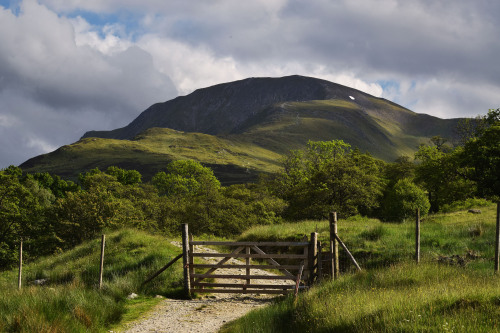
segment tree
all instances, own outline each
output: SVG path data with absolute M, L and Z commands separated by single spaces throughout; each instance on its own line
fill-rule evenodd
M 0 171 L 0 267 L 7 267 L 15 261 L 15 250 L 21 238 L 27 246 L 27 248 L 31 248 L 34 243 L 40 243 L 46 223 L 45 222 L 46 211 L 53 201 L 54 197 L 50 191 L 39 186 L 38 182 L 31 179 L 26 179 L 21 183 L 22 173 L 19 168 L 11 167 L 3 171 Z M 34 250 L 27 250 L 25 257 L 29 258 L 33 252 L 47 253 L 45 248 L 38 247 Z
M 220 183 L 214 175 L 212 169 L 205 167 L 199 163 L 191 160 L 178 160 L 170 163 L 167 167 L 167 172 L 160 172 L 155 175 L 152 180 L 153 185 L 157 188 L 160 194 L 172 197 L 177 196 L 177 197 L 196 196 L 209 193 L 220 188 Z
M 124 185 L 130 185 L 139 184 L 143 181 L 141 181 L 142 176 L 138 171 L 134 170 L 127 170 L 119 168 L 115 166 L 110 166 L 106 171 L 107 174 L 114 176 L 117 180 L 119 182 Z
M 415 155 L 415 159 L 419 161 L 416 167 L 415 174 L 415 182 L 427 190 L 431 207 L 431 211 L 438 211 L 445 204 L 450 204 L 456 201 L 464 200 L 470 197 L 474 196 L 476 188 L 474 182 L 464 177 L 465 171 L 461 164 L 461 154 L 462 148 L 458 147 L 448 152 L 441 150 L 437 146 L 421 145 Z
M 274 193 L 287 201 L 289 205 L 285 215 L 292 219 L 315 218 L 325 218 L 330 210 L 336 210 L 341 216 L 348 216 L 360 213 L 366 214 L 378 206 L 384 183 L 382 175 L 383 163 L 366 154 L 362 154 L 357 150 L 350 150 L 350 146 L 342 141 L 333 140 L 329 142 L 309 142 L 305 151 L 292 151 L 284 161 L 284 171 L 273 180 L 270 186 Z
M 467 167 L 466 174 L 467 177 L 477 182 L 478 192 L 481 197 L 486 197 L 496 201 L 500 200 L 500 121 L 486 129 L 483 132 L 478 138 L 473 138 L 467 142 L 461 154 L 463 166 Z
M 416 209 L 420 209 L 420 215 L 426 215 L 431 207 L 425 191 L 412 182 L 409 178 L 399 180 L 394 186 L 393 186 L 384 200 L 383 209 L 383 218 L 387 221 L 402 221 L 408 218 L 414 217 Z

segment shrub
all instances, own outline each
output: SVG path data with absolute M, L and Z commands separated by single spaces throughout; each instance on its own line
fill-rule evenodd
M 463 210 L 467 210 L 473 208 L 490 206 L 491 202 L 485 199 L 479 198 L 467 198 L 469 199 L 458 201 L 456 201 L 451 204 L 449 204 L 443 205 L 440 211 L 444 213 L 452 212 L 457 211 Z
M 424 190 L 415 184 L 409 179 L 402 179 L 397 182 L 389 192 L 383 204 L 383 218 L 387 221 L 403 221 L 408 218 L 414 216 L 416 209 L 419 208 L 421 215 L 425 215 L 429 212 L 430 206 L 429 200 Z

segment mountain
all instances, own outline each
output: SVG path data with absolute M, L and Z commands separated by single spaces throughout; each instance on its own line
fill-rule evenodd
M 429 138 L 436 135 L 452 139 L 459 119 L 442 119 L 424 114 L 418 114 L 387 100 L 375 97 L 358 90 L 320 79 L 295 75 L 281 78 L 250 78 L 196 90 L 191 94 L 153 105 L 143 112 L 127 126 L 110 131 L 89 131 L 75 144 L 63 147 L 52 153 L 36 157 L 20 165 L 27 171 L 46 171 L 72 177 L 79 172 L 95 167 L 103 168 L 112 165 L 136 169 L 145 173 L 147 178 L 165 166 L 172 159 L 191 158 L 213 167 L 217 175 L 228 183 L 254 180 L 258 172 L 274 172 L 278 169 L 280 156 L 290 150 L 304 147 L 307 141 L 341 139 L 360 149 L 388 161 L 392 160 L 401 155 L 412 155 L 420 143 L 427 143 Z

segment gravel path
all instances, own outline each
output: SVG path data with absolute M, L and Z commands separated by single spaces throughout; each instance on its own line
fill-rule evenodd
M 150 313 L 145 317 L 140 319 L 136 322 L 130 324 L 127 333 L 162 332 L 217 332 L 225 323 L 238 318 L 255 308 L 264 306 L 270 303 L 275 296 L 271 295 L 214 294 L 216 295 L 205 295 L 203 298 L 194 300 L 181 300 L 167 299 L 163 301 Z M 218 269 L 216 274 L 244 274 L 244 269 Z M 293 281 L 273 280 L 262 281 L 261 283 L 282 285 L 285 284 L 293 284 Z M 204 253 L 216 253 L 216 251 L 203 246 L 196 246 L 194 251 Z M 256 269 L 251 272 L 260 275 L 274 275 L 266 271 Z M 217 263 L 221 258 L 202 257 L 209 263 Z M 217 280 L 222 283 L 241 283 L 241 280 L 235 280 L 223 279 L 225 280 Z M 229 264 L 242 263 L 235 259 L 231 259 L 227 263 Z M 251 283 L 260 283 L 257 279 Z M 179 242 L 174 244 L 179 246 Z

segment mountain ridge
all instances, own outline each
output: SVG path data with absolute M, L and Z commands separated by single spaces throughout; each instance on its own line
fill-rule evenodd
M 276 172 L 281 157 L 292 149 L 303 149 L 309 140 L 317 141 L 343 140 L 352 146 L 386 161 L 392 161 L 402 155 L 412 156 L 420 144 L 429 142 L 430 137 L 438 135 L 453 141 L 459 119 L 442 119 L 425 114 L 419 114 L 386 99 L 375 97 L 358 90 L 320 79 L 295 75 L 279 78 L 250 78 L 199 89 L 190 94 L 152 105 L 126 126 L 110 131 L 88 131 L 78 142 L 61 148 L 54 152 L 32 158 L 20 166 L 27 172 L 51 172 L 75 179 L 77 173 L 97 167 L 102 168 L 112 165 L 136 169 L 144 173 L 146 179 L 164 168 L 169 161 L 177 159 L 193 159 L 214 169 L 216 176 L 223 177 L 222 182 L 231 183 L 254 181 L 259 173 Z
M 347 100 L 351 97 L 355 98 L 356 103 L 364 107 L 371 96 L 361 91 L 335 83 L 320 79 L 296 75 L 277 78 L 249 78 L 199 89 L 185 96 L 179 96 L 166 102 L 154 104 L 143 112 L 127 126 L 110 131 L 90 131 L 84 134 L 82 138 L 91 137 L 97 137 L 121 139 L 133 139 L 134 136 L 151 127 L 160 127 L 191 132 L 197 132 L 214 135 L 231 134 L 240 134 L 239 126 L 253 117 L 266 108 L 277 104 L 289 102 L 301 102 L 315 100 L 321 100 L 340 99 Z

